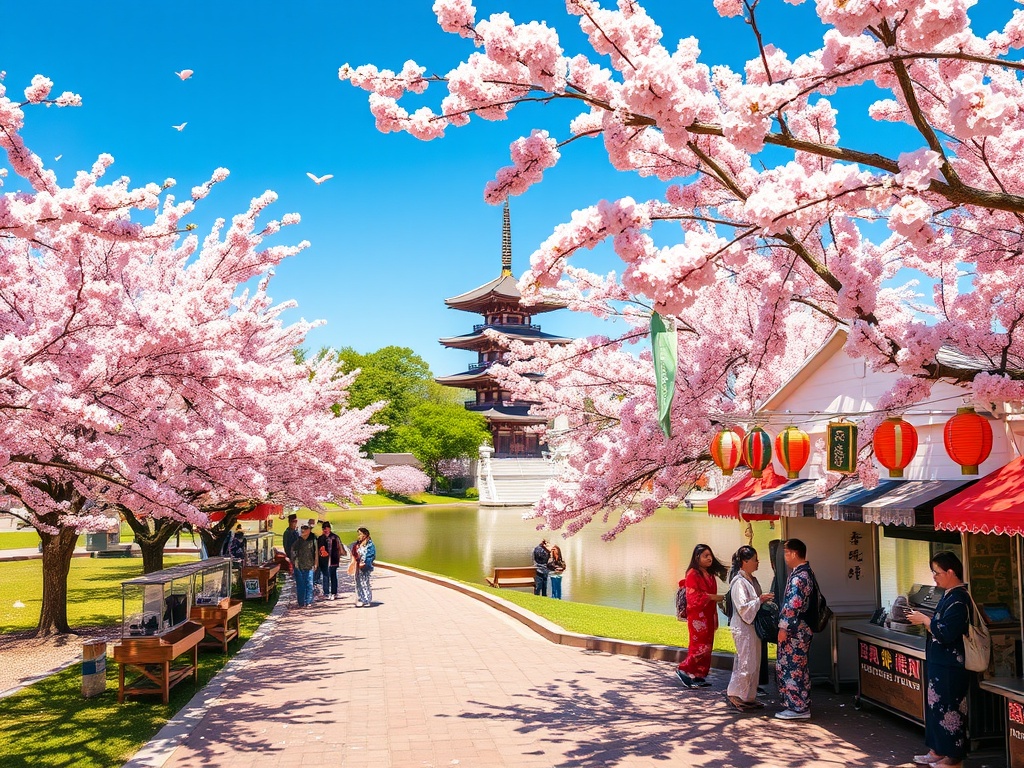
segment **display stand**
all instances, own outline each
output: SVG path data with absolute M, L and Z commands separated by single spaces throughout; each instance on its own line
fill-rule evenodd
M 200 648 L 219 648 L 226 654 L 228 650 L 228 644 L 239 635 L 239 618 L 242 607 L 244 601 L 225 597 L 218 606 L 205 606 L 201 605 L 193 606 L 190 612 L 190 620 L 202 624 L 206 631 L 206 635 L 199 645 Z
M 113 647 L 113 660 L 119 664 L 119 679 L 118 702 L 123 703 L 125 696 L 160 694 L 163 704 L 169 703 L 169 690 L 190 676 L 198 683 L 198 646 L 206 633 L 205 627 L 195 622 L 188 621 L 160 636 L 124 638 Z M 126 667 L 141 674 L 126 684 Z M 187 653 L 185 661 L 173 663 Z
M 243 566 L 241 574 L 246 599 L 261 598 L 265 601 L 269 599 L 270 594 L 277 588 L 277 576 L 280 570 L 280 565 L 276 563 L 268 563 L 262 566 Z

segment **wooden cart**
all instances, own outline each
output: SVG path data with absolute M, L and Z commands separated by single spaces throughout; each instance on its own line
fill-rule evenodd
M 113 647 L 113 659 L 119 666 L 119 678 L 118 701 L 122 704 L 126 695 L 150 695 L 159 693 L 164 704 L 168 704 L 170 688 L 190 676 L 198 683 L 198 646 L 206 634 L 206 629 L 202 624 L 192 621 L 188 621 L 158 636 L 125 637 Z M 141 674 L 126 685 L 125 679 L 126 666 Z M 187 658 L 178 664 L 173 663 L 181 656 L 187 654 Z
M 239 635 L 239 618 L 242 607 L 243 601 L 229 598 L 225 598 L 216 605 L 192 605 L 189 617 L 191 621 L 202 624 L 207 634 L 199 644 L 199 648 L 220 648 L 222 652 L 227 653 L 229 643 Z

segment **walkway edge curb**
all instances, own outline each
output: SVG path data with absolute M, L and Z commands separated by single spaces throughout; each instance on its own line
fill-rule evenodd
M 631 656 L 649 660 L 679 663 L 686 656 L 687 648 L 652 644 L 582 634 L 571 632 L 515 604 L 471 586 L 433 573 L 390 563 L 375 561 L 375 567 L 415 577 L 457 591 L 481 602 L 522 623 L 547 640 L 556 644 L 619 655 Z M 734 657 L 730 654 L 714 653 L 712 661 L 713 668 L 731 670 Z
M 285 583 L 280 588 L 278 600 L 268 616 L 257 629 L 239 652 L 206 683 L 163 727 L 160 731 L 125 763 L 123 768 L 161 768 L 177 748 L 192 732 L 194 727 L 218 701 L 228 682 L 243 674 L 251 656 L 257 653 L 273 632 L 279 619 L 287 612 L 294 589 L 293 579 L 285 578 Z

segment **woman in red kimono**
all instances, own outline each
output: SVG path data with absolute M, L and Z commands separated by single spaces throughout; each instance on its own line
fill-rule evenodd
M 684 579 L 678 586 L 686 588 L 687 623 L 689 634 L 689 644 L 686 658 L 679 666 L 676 673 L 680 681 L 688 688 L 711 686 L 706 680 L 710 665 L 715 631 L 718 625 L 717 607 L 721 598 L 717 593 L 716 577 L 725 582 L 727 575 L 726 565 L 716 559 L 709 545 L 699 543 L 695 548 Z

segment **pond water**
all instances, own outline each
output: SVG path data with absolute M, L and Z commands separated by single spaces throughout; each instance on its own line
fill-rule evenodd
M 379 559 L 447 575 L 457 579 L 482 584 L 495 566 L 530 566 L 532 550 L 542 537 L 561 547 L 568 568 L 563 579 L 563 599 L 573 601 L 674 615 L 675 592 L 697 543 L 707 543 L 727 566 L 734 551 L 745 542 L 743 522 L 709 517 L 706 510 L 662 510 L 608 542 L 600 538 L 605 527 L 596 521 L 575 536 L 564 540 L 558 532 L 537 531 L 537 520 L 523 520 L 524 509 L 463 506 L 387 509 L 369 507 L 340 511 L 331 515 L 337 525 L 349 530 L 363 525 L 370 530 L 377 547 Z M 753 524 L 754 540 L 763 567 L 756 573 L 764 589 L 769 590 L 772 578 L 768 555 L 768 540 L 778 538 L 777 530 L 767 522 Z

